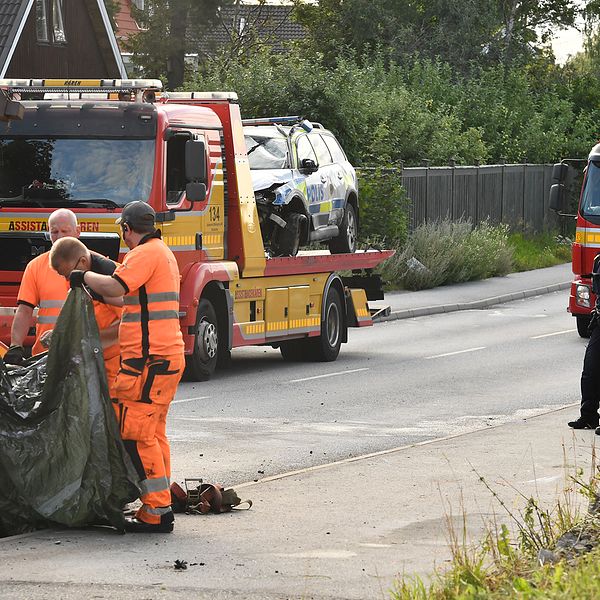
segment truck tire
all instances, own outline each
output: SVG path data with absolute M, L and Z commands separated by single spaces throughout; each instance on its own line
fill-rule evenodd
M 283 360 L 287 362 L 298 362 L 307 359 L 307 354 L 310 350 L 306 343 L 307 339 L 301 339 L 297 340 L 289 340 L 281 343 L 279 347 Z
M 322 362 L 328 362 L 335 361 L 339 353 L 341 346 L 343 334 L 342 329 L 344 325 L 342 302 L 340 295 L 336 288 L 330 287 L 326 299 L 324 310 L 324 317 L 321 324 L 321 336 L 307 340 L 312 345 L 311 354 L 314 360 Z
M 339 228 L 340 234 L 329 242 L 329 249 L 332 254 L 343 253 L 355 253 L 357 246 L 357 239 L 358 231 L 356 213 L 352 204 L 347 203 L 342 221 Z
M 277 231 L 276 240 L 273 249 L 276 256 L 296 256 L 298 252 L 300 244 L 300 237 L 302 228 L 302 224 L 306 217 L 298 213 L 290 213 L 286 218 L 286 226 Z
M 201 298 L 198 308 L 197 314 L 196 329 L 194 339 L 194 349 L 191 355 L 186 356 L 186 379 L 194 381 L 206 381 L 214 374 L 219 358 L 219 339 L 218 322 L 215 310 L 211 301 L 205 298 Z
M 579 336 L 583 338 L 589 338 L 591 333 L 587 330 L 590 323 L 590 317 L 587 315 L 576 315 L 576 319 L 577 329 Z

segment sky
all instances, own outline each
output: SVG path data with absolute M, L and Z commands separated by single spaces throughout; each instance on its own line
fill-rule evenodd
M 583 36 L 581 32 L 574 28 L 570 28 L 566 30 L 559 31 L 552 43 L 553 50 L 556 58 L 556 62 L 560 64 L 564 64 L 570 55 L 572 56 L 583 49 Z

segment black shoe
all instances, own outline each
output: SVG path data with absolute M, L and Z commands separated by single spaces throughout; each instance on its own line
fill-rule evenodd
M 158 524 L 150 524 L 135 518 L 125 518 L 125 529 L 127 532 L 140 533 L 169 533 L 173 531 L 174 522 L 172 519 L 168 522 L 162 522 Z
M 593 422 L 593 423 L 586 420 L 582 417 L 579 417 L 577 420 L 568 422 L 568 426 L 574 429 L 594 429 L 598 427 L 598 421 Z M 596 429 L 596 433 L 600 434 Z

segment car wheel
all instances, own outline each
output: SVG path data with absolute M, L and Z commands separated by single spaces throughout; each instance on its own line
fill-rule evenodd
M 324 313 L 321 325 L 321 335 L 317 338 L 309 339 L 313 346 L 312 353 L 316 361 L 327 362 L 335 361 L 340 351 L 342 341 L 344 324 L 342 308 L 342 302 L 339 292 L 333 286 L 328 291 L 324 308 Z
M 340 225 L 340 234 L 329 242 L 329 249 L 332 254 L 343 253 L 353 253 L 356 251 L 358 230 L 356 213 L 352 204 L 347 203 L 342 221 Z
M 277 256 L 295 256 L 298 252 L 300 244 L 300 240 L 302 225 L 306 217 L 298 213 L 290 213 L 286 218 L 286 226 L 278 230 L 276 234 L 276 240 L 273 249 Z
M 219 358 L 219 339 L 218 322 L 215 310 L 212 303 L 207 298 L 201 298 L 198 308 L 193 354 L 186 356 L 186 379 L 196 381 L 206 381 L 214 374 Z
M 588 330 L 591 318 L 587 315 L 577 315 L 576 318 L 577 330 L 580 337 L 585 338 L 590 338 L 590 333 Z

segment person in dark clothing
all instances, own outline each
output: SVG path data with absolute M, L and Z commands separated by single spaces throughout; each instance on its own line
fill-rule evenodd
M 600 435 L 599 418 L 598 411 L 600 407 L 600 328 L 597 323 L 600 318 L 600 254 L 594 258 L 592 278 L 592 290 L 596 296 L 596 304 L 592 312 L 592 316 L 589 328 L 591 335 L 585 353 L 580 383 L 581 389 L 581 400 L 580 415 L 578 419 L 568 422 L 569 427 L 576 429 L 596 429 L 596 434 Z

